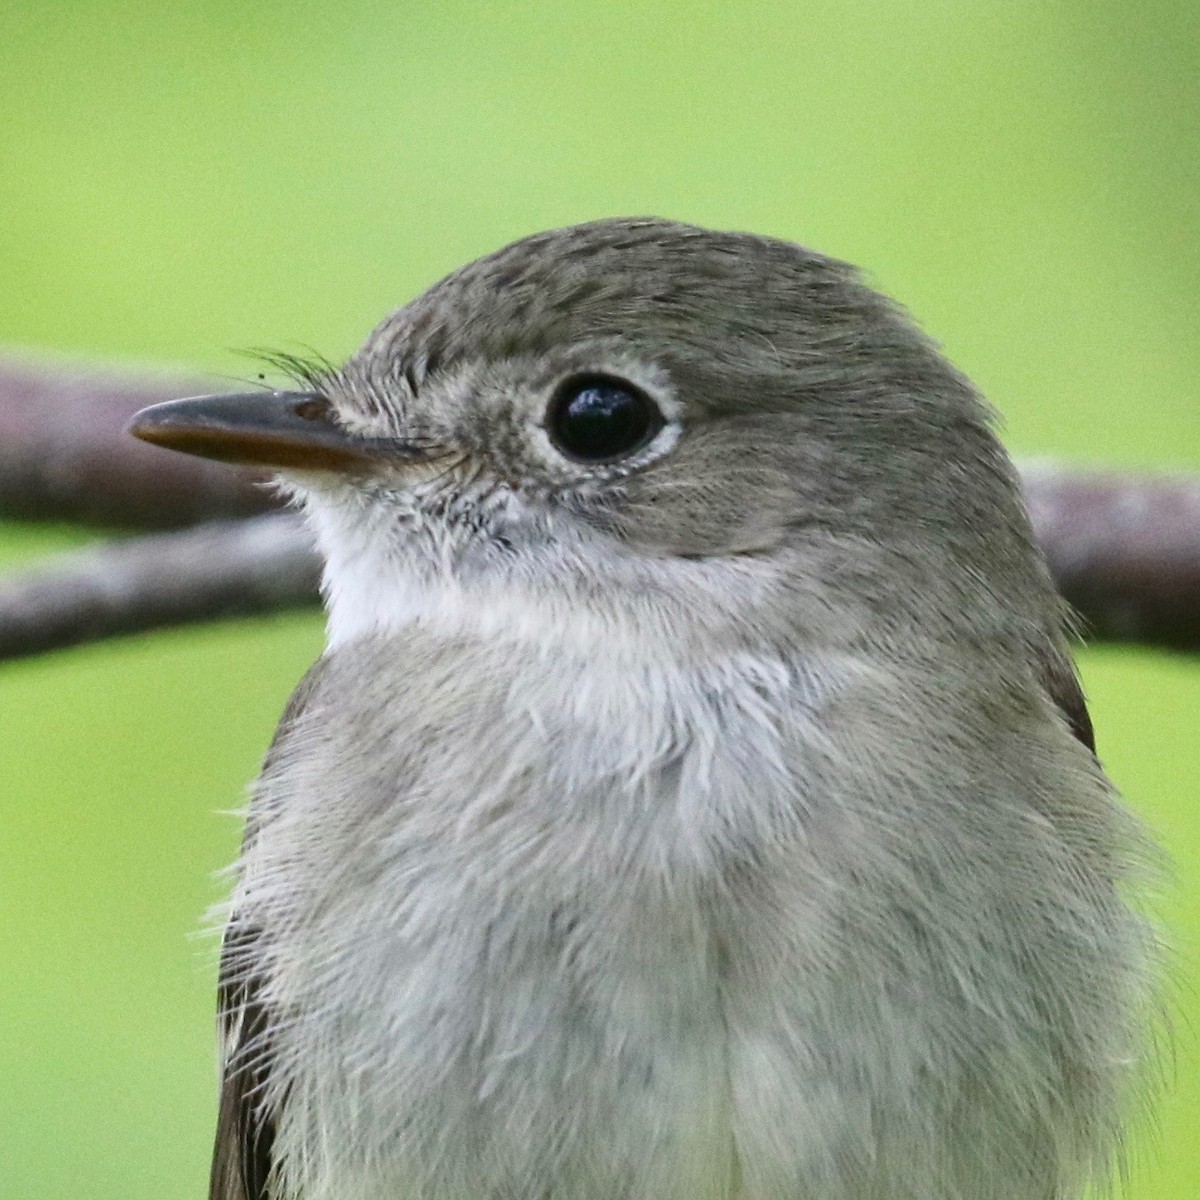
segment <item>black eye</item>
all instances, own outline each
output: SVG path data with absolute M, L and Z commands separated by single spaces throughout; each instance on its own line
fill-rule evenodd
M 657 406 L 645 393 L 627 382 L 607 377 L 591 376 L 571 379 L 560 387 L 550 405 L 547 416 L 548 433 L 558 448 L 570 457 L 585 462 L 597 463 L 621 457 L 643 446 L 663 427 L 664 420 Z

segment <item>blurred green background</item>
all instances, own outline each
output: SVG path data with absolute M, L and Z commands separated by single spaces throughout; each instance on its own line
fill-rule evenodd
M 251 370 L 230 348 L 310 345 L 333 357 L 347 353 L 382 314 L 461 262 L 535 229 L 609 214 L 650 213 L 790 237 L 865 265 L 876 282 L 906 303 L 1004 412 L 1013 450 L 1092 462 L 1200 468 L 1200 6 L 1188 1 L 838 3 L 672 0 L 652 4 L 193 0 L 171 4 L 28 0 L 0 11 L 0 340 L 111 358 L 184 363 L 241 376 Z M 158 635 L 0 667 L 0 941 L 0 1196 L 179 1200 L 204 1194 L 215 1085 L 211 1021 L 215 947 L 197 933 L 238 841 L 237 808 L 290 689 L 322 645 L 319 614 Z M 1193 1200 L 1200 1180 L 1200 817 L 1197 786 L 1200 660 L 1098 647 L 1081 656 L 1106 765 L 1171 848 L 1176 873 L 1160 904 L 1171 934 L 1177 1045 L 1157 1126 L 1139 1137 L 1128 1194 L 1141 1200 Z M 0 526 L 0 563 L 21 563 L 81 536 L 72 530 Z

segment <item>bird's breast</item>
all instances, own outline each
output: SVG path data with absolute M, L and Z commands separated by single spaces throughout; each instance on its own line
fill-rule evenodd
M 413 638 L 387 652 L 403 655 L 403 684 L 387 684 L 378 646 L 331 661 L 310 721 L 300 720 L 257 791 L 260 829 L 246 851 L 237 905 L 265 931 L 277 1025 L 275 1053 L 286 1089 L 276 1145 L 281 1156 L 307 1171 L 303 1200 L 332 1196 L 403 1195 L 403 1179 L 424 1179 L 419 1197 L 518 1195 L 726 1198 L 734 1175 L 725 985 L 727 935 L 717 918 L 730 875 L 758 859 L 763 839 L 803 839 L 804 814 L 784 752 L 783 733 L 815 719 L 817 684 L 788 664 L 748 660 L 701 679 L 652 669 L 623 674 L 600 663 L 571 672 L 558 663 L 477 645 L 454 654 L 444 640 Z M 359 1192 L 344 1184 L 365 1172 Z
M 285 733 L 260 784 L 234 908 L 262 932 L 257 968 L 271 1015 L 272 1085 L 283 1200 L 474 1200 L 481 1196 L 592 1200 L 791 1200 L 958 1194 L 993 1200 L 1049 1194 L 1058 1156 L 1073 1153 L 1056 1100 L 1065 1088 L 1098 1087 L 1061 1064 L 1094 1060 L 1088 1034 L 1121 1014 L 1086 986 L 1126 935 L 1126 913 L 1073 850 L 1036 811 L 1040 789 L 1093 787 L 1061 754 L 1060 729 L 1031 725 L 1022 738 L 1028 778 L 1001 771 L 961 733 L 962 702 L 911 716 L 901 702 L 873 703 L 888 683 L 858 664 L 740 658 L 696 670 L 558 659 L 515 644 L 417 635 L 360 642 L 331 656 L 310 704 Z M 1077 912 L 1087 915 L 1089 941 L 1071 935 Z M 1051 1024 L 1041 1016 L 1068 1008 L 1076 1020 Z

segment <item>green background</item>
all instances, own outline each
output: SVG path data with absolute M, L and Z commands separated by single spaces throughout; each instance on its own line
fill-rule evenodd
M 863 264 L 879 284 L 906 303 L 1004 412 L 1013 449 L 1081 461 L 1200 468 L 1200 6 L 1186 2 L 739 3 L 362 3 L 357 0 L 26 3 L 0 9 L 0 338 L 18 344 L 249 374 L 230 347 L 311 345 L 336 358 L 385 312 L 458 264 L 533 229 L 609 214 L 652 213 L 789 237 Z M 237 808 L 289 690 L 322 645 L 315 614 L 158 635 L 0 667 L 0 1197 L 168 1199 L 202 1196 L 215 1097 L 211 1018 L 215 947 L 197 932 L 237 842 Z M 1176 866 L 1160 903 L 1171 939 L 1176 1045 L 1157 1126 L 1136 1141 L 1130 1197 L 1192 1200 L 1200 1183 L 1200 817 L 1196 785 L 1200 660 L 1108 648 L 1081 657 L 1106 765 L 1167 843 Z M 78 533 L 0 527 L 2 561 L 25 562 Z

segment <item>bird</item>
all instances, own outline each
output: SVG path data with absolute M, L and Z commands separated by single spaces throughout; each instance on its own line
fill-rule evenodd
M 162 447 L 275 470 L 285 495 L 304 511 L 322 554 L 328 644 L 289 702 L 253 790 L 224 933 L 218 1000 L 222 1074 L 210 1200 L 1069 1200 L 1119 1170 L 1129 1122 L 1145 1101 L 1159 945 L 1144 905 L 1156 849 L 1103 770 L 1070 648 L 1071 621 L 1038 549 L 990 406 L 909 315 L 847 264 L 785 240 L 652 218 L 611 218 L 531 235 L 457 270 L 384 319 L 344 364 L 282 356 L 289 388 L 167 401 L 137 414 L 131 433 Z

